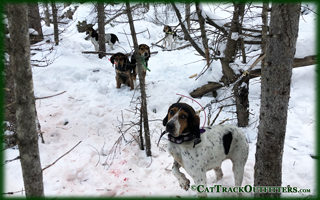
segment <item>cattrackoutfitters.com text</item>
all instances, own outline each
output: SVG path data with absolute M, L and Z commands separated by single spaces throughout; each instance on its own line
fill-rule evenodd
M 309 189 L 302 189 L 298 190 L 297 187 L 285 187 L 265 186 L 255 186 L 247 185 L 243 187 L 224 187 L 221 185 L 216 185 L 213 187 L 204 187 L 204 185 L 200 185 L 196 186 L 197 185 L 192 185 L 191 188 L 194 191 L 196 191 L 200 193 L 206 192 L 207 193 L 309 193 L 312 191 Z

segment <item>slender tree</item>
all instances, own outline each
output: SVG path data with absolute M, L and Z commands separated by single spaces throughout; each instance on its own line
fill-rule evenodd
M 202 50 L 196 43 L 192 38 L 188 32 L 188 31 L 185 25 L 182 20 L 182 17 L 180 12 L 174 3 L 172 2 L 171 4 L 174 9 L 174 10 L 179 21 L 181 27 L 184 33 L 185 37 L 191 44 L 195 49 L 201 56 L 205 57 L 205 52 L 202 51 Z
M 234 7 L 233 18 L 231 22 L 231 25 L 230 30 L 228 36 L 226 47 L 224 52 L 225 56 L 220 60 L 222 65 L 223 77 L 223 82 L 227 85 L 235 81 L 236 77 L 235 78 L 235 73 L 230 66 L 230 63 L 234 62 L 236 54 L 238 47 L 239 41 L 240 40 L 236 39 L 235 35 L 239 35 L 239 32 L 242 25 L 242 22 L 244 14 L 244 10 L 245 4 L 241 3 L 234 3 Z
M 105 37 L 105 31 L 104 24 L 105 20 L 104 3 L 101 2 L 97 4 L 98 20 L 98 24 L 99 44 L 99 51 L 104 53 L 106 52 Z M 99 57 L 100 59 L 104 57 L 106 55 L 102 54 L 99 54 Z
M 128 18 L 130 26 L 131 33 L 134 45 L 134 49 L 135 57 L 137 61 L 137 65 L 139 78 L 140 87 L 141 95 L 141 110 L 143 118 L 143 125 L 145 134 L 145 138 L 146 152 L 147 156 L 152 156 L 151 150 L 150 133 L 148 121 L 147 103 L 146 96 L 145 84 L 143 76 L 142 65 L 139 52 L 139 48 L 135 30 L 129 2 L 126 2 L 126 6 Z
M 187 30 L 190 31 L 190 26 L 191 28 L 190 21 L 190 12 L 191 14 L 190 8 L 191 4 L 187 2 L 185 4 L 185 17 L 187 26 Z M 187 40 L 186 36 L 185 35 L 184 40 Z
M 56 47 L 58 44 L 59 46 L 59 38 L 58 25 L 58 21 L 56 4 L 53 2 L 51 3 L 52 9 L 53 22 L 54 28 L 54 39 Z
M 43 36 L 42 28 L 41 24 L 41 20 L 39 12 L 38 3 L 32 3 L 28 4 L 28 10 L 29 8 L 28 14 L 29 28 L 33 28 L 37 33 L 33 33 L 31 39 L 30 37 L 30 42 L 32 43 L 36 43 L 43 40 L 44 37 Z
M 267 50 L 265 66 L 262 70 L 261 85 L 261 97 L 260 118 L 256 148 L 254 174 L 254 186 L 281 186 L 282 180 L 282 164 L 284 143 L 286 130 L 288 105 L 289 101 L 292 70 L 298 34 L 300 10 L 300 3 L 286 4 L 274 3 L 272 7 L 270 23 L 270 31 Z M 256 193 L 255 196 L 274 197 L 279 197 L 281 193 Z
M 208 40 L 206 35 L 205 26 L 205 19 L 203 17 L 201 12 L 203 12 L 200 8 L 199 3 L 196 3 L 196 11 L 198 18 L 200 28 L 201 32 L 202 41 L 204 50 L 205 50 L 205 56 L 207 63 L 207 67 L 211 66 L 210 65 L 209 57 Z
M 49 27 L 50 27 L 50 21 L 51 23 L 50 18 L 50 16 L 48 3 L 43 3 L 44 11 L 44 17 L 45 25 Z
M 10 55 L 11 67 L 13 68 L 14 78 L 14 88 L 16 107 L 17 134 L 20 156 L 20 161 L 22 169 L 24 185 L 27 198 L 28 197 L 35 196 L 39 197 L 44 195 L 42 171 L 40 160 L 38 144 L 38 138 L 36 126 L 35 105 L 35 99 L 33 91 L 33 87 L 30 56 L 30 46 L 28 24 L 28 8 L 26 4 L 8 4 L 7 8 L 10 38 Z
M 262 33 L 261 44 L 261 48 L 262 54 L 265 54 L 267 50 L 267 46 L 268 28 L 268 15 L 269 1 L 267 0 L 263 0 L 262 16 L 261 14 L 261 16 L 263 25 L 262 26 Z M 263 69 L 264 68 L 265 58 L 261 60 L 261 69 Z

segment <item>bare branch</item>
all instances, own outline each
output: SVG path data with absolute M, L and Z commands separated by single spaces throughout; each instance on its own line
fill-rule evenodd
M 79 143 L 77 144 L 71 149 L 67 152 L 61 156 L 55 161 L 51 164 L 42 169 L 43 172 L 46 168 L 47 169 L 52 166 L 63 157 L 69 153 L 83 141 L 79 141 L 81 142 L 77 142 Z

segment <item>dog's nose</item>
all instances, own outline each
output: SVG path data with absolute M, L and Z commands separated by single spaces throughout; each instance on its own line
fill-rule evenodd
M 173 123 L 167 123 L 166 127 L 166 131 L 170 133 L 174 132 L 175 127 Z
M 147 57 L 148 55 L 147 51 L 146 53 L 145 51 L 144 56 Z

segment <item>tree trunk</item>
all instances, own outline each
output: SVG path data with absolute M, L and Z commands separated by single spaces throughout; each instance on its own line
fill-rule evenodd
M 267 0 L 263 0 L 262 16 L 262 24 L 263 22 L 262 29 L 261 47 L 261 50 L 262 54 L 265 54 L 267 50 L 268 31 L 268 17 L 269 1 Z M 261 62 L 261 69 L 265 68 L 264 67 L 265 61 L 265 57 Z
M 199 3 L 196 3 L 196 10 L 198 18 L 200 28 L 201 32 L 201 34 L 203 45 L 205 52 L 205 56 L 207 63 L 207 67 L 211 66 L 210 65 L 209 57 L 208 42 L 205 29 L 205 20 L 202 16 L 201 12 L 202 12 L 199 7 Z
M 282 180 L 282 161 L 285 136 L 287 121 L 287 114 L 290 95 L 290 89 L 292 70 L 293 64 L 299 25 L 300 3 L 288 4 L 284 4 L 274 3 L 272 7 L 270 25 L 270 31 L 266 59 L 266 66 L 263 68 L 261 80 L 261 97 L 260 118 L 256 148 L 256 161 L 254 169 L 254 186 L 281 186 Z M 281 193 L 256 193 L 254 197 L 280 197 Z
M 30 36 L 30 43 L 33 44 L 41 41 L 44 39 L 42 29 L 40 16 L 39 12 L 38 3 L 32 3 L 28 4 L 28 12 L 29 28 L 33 28 L 37 33 L 32 33 Z
M 205 58 L 205 54 L 199 47 L 191 37 L 188 32 L 183 22 L 182 23 L 182 18 L 180 13 L 178 9 L 177 8 L 174 3 L 171 3 L 176 13 L 178 19 L 180 23 L 180 24 L 185 36 L 187 39 L 199 54 Z
M 131 33 L 134 45 L 134 48 L 135 58 L 137 62 L 137 66 L 138 70 L 140 87 L 141 93 L 141 110 L 143 114 L 143 124 L 145 135 L 146 152 L 147 156 L 152 156 L 151 151 L 150 133 L 149 128 L 148 120 L 147 105 L 146 95 L 145 86 L 145 82 L 143 76 L 142 65 L 139 52 L 139 48 L 133 21 L 133 18 L 131 13 L 130 6 L 129 2 L 126 2 L 126 6 L 128 18 L 130 26 Z
M 241 3 L 235 4 L 237 3 L 234 3 L 234 7 L 233 18 L 231 24 L 230 30 L 228 36 L 226 47 L 226 48 L 224 52 L 225 56 L 220 60 L 222 65 L 223 77 L 222 79 L 226 86 L 227 85 L 228 85 L 236 80 L 235 74 L 229 64 L 233 62 L 235 58 L 238 47 L 239 41 L 240 41 L 236 36 L 236 35 L 240 35 L 242 23 L 241 23 L 243 19 L 244 13 L 244 9 L 245 5 Z
M 104 2 L 103 4 L 102 2 L 97 4 L 98 18 L 98 27 L 99 41 L 98 39 L 99 45 L 99 52 L 106 52 L 105 37 L 105 30 L 104 25 L 105 17 L 104 6 Z M 102 59 L 105 55 L 103 54 L 99 54 L 99 58 Z
M 28 8 L 26 4 L 8 4 L 8 18 L 10 38 L 11 50 L 10 54 L 14 75 L 16 111 L 17 129 L 17 134 L 23 178 L 26 195 L 28 197 L 35 196 L 39 197 L 44 195 L 42 171 L 40 160 L 38 144 L 38 137 L 36 128 L 35 103 L 35 99 L 33 91 L 32 73 L 31 69 L 30 52 L 30 46 L 28 26 Z
M 190 30 L 190 26 L 191 28 L 190 21 L 190 12 L 191 14 L 190 8 L 191 4 L 190 3 L 186 3 L 185 6 L 185 16 L 187 27 L 188 33 Z M 184 40 L 187 40 L 186 36 L 185 35 Z
M 54 37 L 56 47 L 58 44 L 59 46 L 59 36 L 58 27 L 57 14 L 57 10 L 56 5 L 53 1 L 51 4 L 52 8 L 53 21 L 54 29 Z
M 249 92 L 249 74 L 243 77 L 235 84 L 233 89 L 234 93 L 234 96 L 236 104 L 237 122 L 237 126 L 240 127 L 245 127 L 248 125 L 249 121 L 249 102 L 248 98 Z
M 50 27 L 50 22 L 51 24 L 50 18 L 50 14 L 49 10 L 48 3 L 44 3 L 44 17 L 45 25 L 49 27 Z

